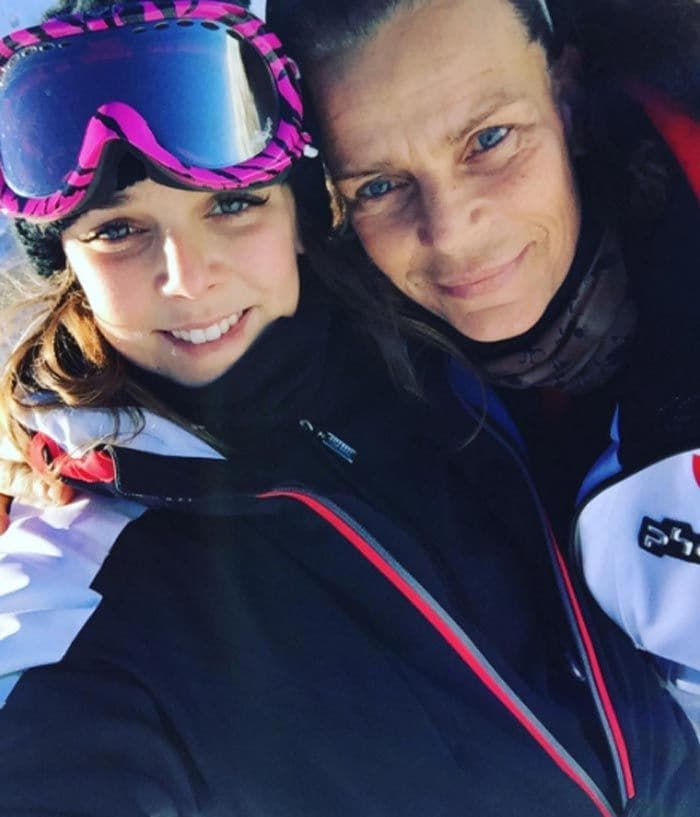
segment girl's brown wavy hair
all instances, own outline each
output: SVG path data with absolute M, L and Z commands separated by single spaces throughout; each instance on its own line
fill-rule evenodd
M 104 443 L 120 434 L 120 418 L 126 412 L 136 432 L 143 424 L 142 407 L 175 419 L 179 419 L 130 377 L 124 359 L 106 340 L 97 326 L 90 306 L 73 272 L 68 268 L 42 281 L 28 280 L 18 287 L 16 281 L 7 281 L 9 288 L 19 288 L 21 296 L 3 310 L 2 325 L 7 328 L 29 320 L 28 328 L 6 358 L 0 378 L 0 427 L 22 456 L 26 458 L 31 434 L 22 421 L 24 412 L 40 404 L 43 410 L 59 406 L 107 409 L 113 416 L 113 434 Z M 49 471 L 49 478 L 58 470 L 58 462 Z

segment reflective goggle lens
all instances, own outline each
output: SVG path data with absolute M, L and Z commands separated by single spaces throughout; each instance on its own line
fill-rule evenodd
M 275 84 L 264 58 L 249 44 L 221 25 L 198 21 L 170 21 L 119 28 L 70 37 L 27 48 L 7 63 L 0 86 L 0 158 L 6 183 L 16 194 L 29 198 L 42 198 L 61 190 L 68 176 L 77 166 L 88 124 L 102 104 L 116 102 L 125 104 L 145 120 L 159 145 L 186 165 L 214 170 L 237 165 L 257 155 L 270 140 L 278 124 L 279 106 Z M 120 122 L 111 122 L 111 129 L 119 132 Z

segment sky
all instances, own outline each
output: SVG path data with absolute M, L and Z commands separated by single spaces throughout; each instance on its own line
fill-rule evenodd
M 0 0 L 0 30 L 4 34 L 14 29 L 20 28 L 35 24 L 39 21 L 41 13 L 52 4 L 46 0 Z
M 36 24 L 39 20 L 42 12 L 54 3 L 49 0 L 0 0 L 0 31 L 4 34 L 14 29 Z M 259 16 L 264 12 L 265 0 L 251 0 L 251 11 Z

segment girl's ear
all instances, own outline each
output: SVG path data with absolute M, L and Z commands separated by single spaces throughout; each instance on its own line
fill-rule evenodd
M 551 72 L 554 95 L 565 130 L 567 140 L 573 155 L 578 155 L 583 152 L 582 135 L 579 125 L 582 106 L 582 87 L 580 81 L 581 60 L 579 51 L 571 45 L 566 45 L 557 59 L 552 65 Z

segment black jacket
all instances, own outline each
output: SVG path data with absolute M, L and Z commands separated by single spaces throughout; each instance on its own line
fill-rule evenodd
M 683 718 L 625 637 L 579 593 L 550 535 L 527 473 L 514 447 L 489 424 L 465 447 L 476 420 L 455 403 L 443 381 L 444 363 L 434 359 L 426 404 L 396 395 L 375 355 L 330 305 L 308 294 L 297 318 L 281 321 L 219 383 L 187 394 L 152 379 L 147 383 L 194 421 L 226 440 L 227 460 L 139 452 L 137 440 L 108 452 L 114 474 L 99 474 L 98 491 L 117 494 L 147 511 L 131 514 L 91 584 L 102 599 L 59 663 L 25 671 L 0 714 L 0 816 L 5 817 L 196 817 L 458 817 L 645 815 L 649 817 L 693 817 L 700 812 L 700 767 L 697 743 Z M 48 527 L 44 535 L 66 548 L 90 549 L 85 527 L 78 540 Z

